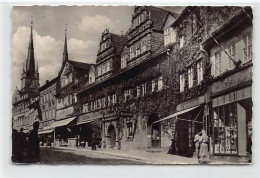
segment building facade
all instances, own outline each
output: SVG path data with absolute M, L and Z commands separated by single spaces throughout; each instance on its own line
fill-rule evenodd
M 91 64 L 74 61 L 69 60 L 68 56 L 67 41 L 67 34 L 65 34 L 65 38 L 63 58 L 62 66 L 59 72 L 56 91 L 56 97 L 57 101 L 56 110 L 56 116 L 55 121 L 50 126 L 51 128 L 55 128 L 55 133 L 56 145 L 64 145 L 75 146 L 78 142 L 78 136 L 79 128 L 76 126 L 68 127 L 69 124 L 73 125 L 77 124 L 76 116 L 77 107 L 76 109 L 77 98 L 76 93 L 80 86 L 84 84 L 84 83 L 88 83 L 89 77 L 89 72 Z
M 252 57 L 252 9 L 247 7 L 241 10 L 225 23 L 212 33 L 213 37 L 218 41 L 217 45 L 212 38 L 206 39 L 203 44 L 208 53 L 208 58 L 210 62 L 212 81 L 209 90 L 211 97 L 211 120 L 209 129 L 211 138 L 210 147 L 210 153 L 215 157 L 220 157 L 232 160 L 246 161 L 251 158 L 252 150 L 251 151 L 252 141 L 252 69 L 253 64 Z
M 39 98 L 39 103 L 42 115 L 42 119 L 40 122 L 39 131 L 39 135 L 44 135 L 49 134 L 53 135 L 54 129 L 49 127 L 52 125 L 56 118 L 56 103 L 57 105 L 55 94 L 56 96 L 56 92 L 58 77 L 57 77 L 49 81 L 47 80 L 45 84 L 39 88 L 40 95 Z
M 174 20 L 176 14 L 160 8 L 152 7 L 136 7 L 132 20 L 132 24 L 127 34 L 116 40 L 114 46 L 115 46 L 114 53 L 121 52 L 117 67 L 112 71 L 115 72 L 103 81 L 97 81 L 82 90 L 78 94 L 82 104 L 82 108 L 86 108 L 82 117 L 90 118 L 100 122 L 102 131 L 101 135 L 103 147 L 118 149 L 147 149 L 147 144 L 149 149 L 153 145 L 159 145 L 160 140 L 155 136 L 154 142 L 151 139 L 151 133 L 147 136 L 146 132 L 146 124 L 149 114 L 153 120 L 159 117 L 151 111 L 144 111 L 148 102 L 151 106 L 155 103 L 161 106 L 161 110 L 164 103 L 156 102 L 154 99 L 159 97 L 159 93 L 164 89 L 163 82 L 167 79 L 162 76 L 162 72 L 167 70 L 167 54 L 160 56 L 166 49 L 157 50 L 163 45 L 163 38 L 164 34 L 163 29 L 170 19 Z M 116 43 L 126 40 L 124 44 L 116 46 Z M 113 58 L 114 62 L 119 59 Z M 152 57 L 154 62 L 149 61 Z M 148 144 L 147 137 L 150 139 Z

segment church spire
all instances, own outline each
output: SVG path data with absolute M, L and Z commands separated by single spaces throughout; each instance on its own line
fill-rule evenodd
M 34 75 L 35 71 L 35 65 L 34 52 L 33 37 L 33 19 L 31 19 L 31 31 L 29 43 L 28 52 L 26 64 L 26 70 L 25 68 L 26 73 L 28 73 L 30 75 Z
M 65 30 L 65 40 L 64 47 L 63 58 L 63 62 L 67 60 L 68 60 L 68 56 L 67 43 L 67 25 L 66 23 Z

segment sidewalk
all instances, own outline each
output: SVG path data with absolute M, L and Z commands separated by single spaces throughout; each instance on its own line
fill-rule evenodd
M 77 151 L 77 150 L 89 152 L 95 152 L 101 154 L 103 154 L 117 157 L 122 158 L 128 159 L 141 161 L 150 164 L 189 164 L 193 165 L 195 164 L 199 164 L 197 158 L 191 158 L 175 155 L 168 154 L 160 152 L 152 152 L 154 153 L 143 151 L 134 150 L 128 151 L 123 150 L 103 149 L 99 149 L 96 151 L 92 151 L 90 147 L 85 148 L 65 147 L 57 147 L 54 149 L 69 150 Z M 230 164 L 240 164 L 236 162 L 231 162 L 215 160 L 209 160 L 206 164 Z

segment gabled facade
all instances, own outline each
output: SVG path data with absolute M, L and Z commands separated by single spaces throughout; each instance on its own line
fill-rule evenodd
M 126 37 L 122 35 L 119 35 L 109 32 L 109 29 L 105 29 L 101 37 L 96 63 L 96 81 L 103 80 L 109 77 L 120 69 L 120 52 L 123 46 L 126 42 Z
M 163 37 L 164 33 L 163 29 L 166 23 L 166 25 L 171 21 L 172 23 L 177 16 L 177 14 L 168 11 L 161 8 L 154 7 L 150 6 L 138 6 L 134 8 L 134 13 L 132 16 L 132 23 L 130 28 L 127 34 L 127 48 L 129 48 L 129 59 L 126 65 L 131 66 L 139 63 L 147 58 L 161 46 L 163 45 Z
M 65 35 L 64 49 L 62 66 L 58 76 L 58 79 L 56 89 L 56 102 L 57 100 L 55 121 L 49 126 L 55 129 L 55 138 L 57 138 L 57 144 L 75 145 L 76 143 L 74 137 L 73 128 L 71 132 L 67 130 L 67 124 L 76 122 L 76 116 L 77 110 L 76 106 L 77 100 L 76 92 L 83 83 L 88 83 L 89 76 L 89 72 L 91 65 L 86 63 L 69 60 L 68 54 L 67 43 L 67 35 Z M 62 144 L 58 140 L 63 139 Z

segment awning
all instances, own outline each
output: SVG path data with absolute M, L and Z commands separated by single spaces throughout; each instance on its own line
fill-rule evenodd
M 53 124 L 49 127 L 54 128 L 62 126 L 67 125 L 75 119 L 77 117 L 73 117 L 69 118 L 62 120 L 57 121 L 53 123 Z
M 186 113 L 195 109 L 199 107 L 200 106 L 202 105 L 199 105 L 188 109 L 177 112 L 164 118 L 154 122 L 152 123 L 157 123 L 162 121 L 167 120 L 182 114 Z
M 45 130 L 38 132 L 39 135 L 43 134 L 47 134 L 50 133 L 54 131 L 54 129 L 47 129 L 49 130 Z

